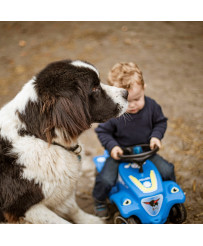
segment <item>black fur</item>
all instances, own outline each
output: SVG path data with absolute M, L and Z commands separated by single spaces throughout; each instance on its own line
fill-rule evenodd
M 3 214 L 11 217 L 15 220 L 24 215 L 25 212 L 33 205 L 37 203 L 43 199 L 43 195 L 39 186 L 34 183 L 34 181 L 29 181 L 22 178 L 21 173 L 22 175 L 23 166 L 16 165 L 17 156 L 13 156 L 8 152 L 13 148 L 11 142 L 7 140 L 0 137 L 0 211 L 1 217 L 0 215 L 1 220 L 5 220 Z
M 26 132 L 19 132 L 21 134 L 33 135 L 46 141 L 51 143 L 55 135 L 54 131 L 56 127 L 61 129 L 65 129 L 68 134 L 68 137 L 64 130 L 64 138 L 67 142 L 78 137 L 82 132 L 90 127 L 93 122 L 104 122 L 108 119 L 118 114 L 120 109 L 116 104 L 112 103 L 112 100 L 100 86 L 100 81 L 96 72 L 91 69 L 84 67 L 77 67 L 72 65 L 69 60 L 56 62 L 51 63 L 36 76 L 35 87 L 39 100 L 36 104 L 36 102 L 29 101 L 26 106 L 25 111 L 22 115 L 18 112 L 20 120 L 26 125 Z M 95 92 L 94 88 L 98 88 Z
M 50 64 L 43 70 L 37 75 L 36 85 L 36 89 L 41 99 L 44 100 L 51 97 L 57 101 L 57 98 L 62 97 L 60 96 L 70 98 L 73 100 L 73 104 L 79 104 L 78 106 L 82 106 L 88 120 L 87 124 L 91 125 L 91 123 L 99 122 L 97 123 L 105 122 L 106 120 L 116 116 L 119 112 L 118 105 L 112 104 L 112 100 L 100 86 L 100 80 L 96 72 L 91 69 L 84 67 L 77 67 L 71 64 L 69 59 L 64 61 L 55 62 Z M 99 88 L 96 92 L 92 89 Z M 83 103 L 80 105 L 79 100 Z

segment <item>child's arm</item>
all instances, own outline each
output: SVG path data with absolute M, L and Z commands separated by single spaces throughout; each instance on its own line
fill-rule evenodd
M 150 146 L 152 150 L 155 146 L 156 144 L 160 149 L 161 147 L 161 140 L 163 137 L 165 133 L 167 126 L 167 119 L 164 115 L 160 106 L 155 102 L 153 110 L 152 122 L 153 126 L 152 132 L 150 138 Z
M 101 143 L 103 147 L 109 151 L 110 154 L 112 150 L 115 146 L 119 146 L 118 142 L 115 140 L 114 136 L 113 136 L 116 131 L 116 126 L 115 119 L 112 119 L 104 123 L 99 124 L 95 131 L 96 132 Z

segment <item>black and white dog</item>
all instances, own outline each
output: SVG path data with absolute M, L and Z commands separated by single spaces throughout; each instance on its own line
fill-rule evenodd
M 0 111 L 0 215 L 10 223 L 16 222 L 23 218 L 23 220 L 29 223 L 69 223 L 68 220 L 72 220 L 76 223 L 102 223 L 101 219 L 86 213 L 80 209 L 76 203 L 75 198 L 76 183 L 79 176 L 79 171 L 81 163 L 78 159 L 78 146 L 77 137 L 85 130 L 89 128 L 93 122 L 103 122 L 113 117 L 117 117 L 124 113 L 127 108 L 127 91 L 122 89 L 100 84 L 99 74 L 96 68 L 87 62 L 66 60 L 55 62 L 50 64 L 27 83 L 24 86 L 14 99 L 4 106 Z

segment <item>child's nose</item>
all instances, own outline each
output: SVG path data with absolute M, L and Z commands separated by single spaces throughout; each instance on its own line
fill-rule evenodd
M 129 105 L 130 107 L 134 107 L 132 106 L 136 105 L 132 102 L 130 102 Z

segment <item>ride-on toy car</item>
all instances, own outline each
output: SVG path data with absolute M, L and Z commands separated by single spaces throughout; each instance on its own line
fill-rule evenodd
M 183 204 L 185 200 L 185 196 L 179 185 L 173 181 L 163 181 L 160 174 L 154 164 L 148 159 L 158 151 L 158 147 L 152 150 L 150 149 L 149 145 L 144 144 L 137 146 L 132 146 L 124 149 L 124 154 L 120 156 L 122 161 L 119 165 L 119 169 L 117 183 L 111 190 L 108 197 L 110 202 L 115 204 L 118 210 L 114 216 L 114 223 L 124 223 L 128 224 L 147 223 L 164 223 L 168 220 L 173 223 L 183 223 L 186 219 L 186 210 Z M 93 158 L 97 171 L 101 171 L 107 158 L 109 157 L 109 153 L 105 150 L 103 156 L 97 156 Z

